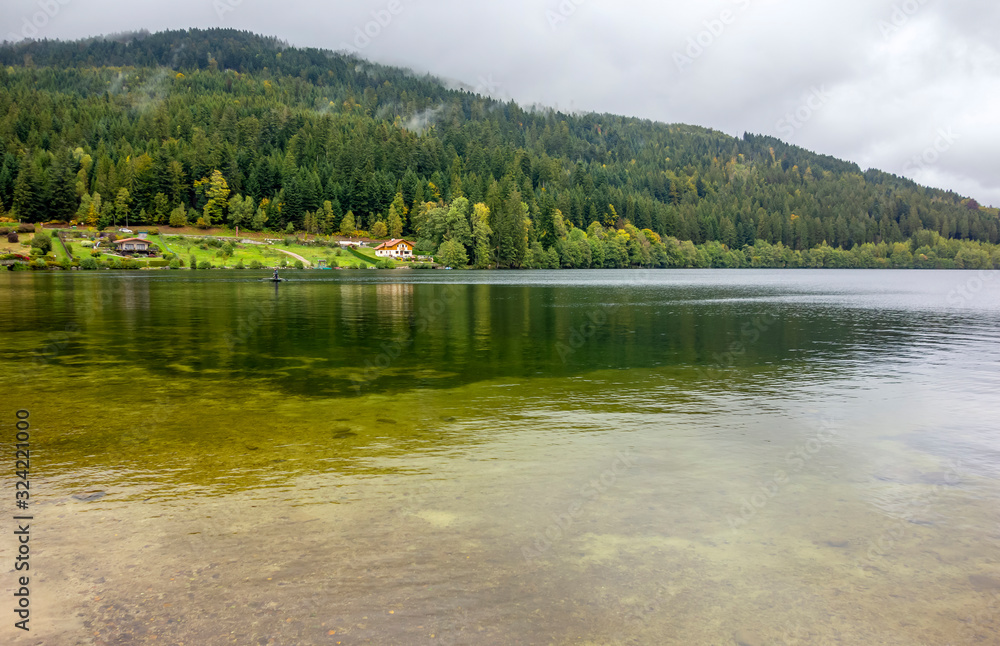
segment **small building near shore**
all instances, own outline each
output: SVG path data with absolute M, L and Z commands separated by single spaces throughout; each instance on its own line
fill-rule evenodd
M 127 253 L 149 253 L 152 243 L 146 239 L 136 238 L 125 238 L 114 242 L 116 251 Z
M 412 259 L 414 244 L 406 240 L 398 239 L 394 239 L 381 244 L 375 248 L 376 256 L 399 259 Z

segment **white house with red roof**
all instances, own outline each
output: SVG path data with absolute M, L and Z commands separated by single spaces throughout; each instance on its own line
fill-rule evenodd
M 378 245 L 375 250 L 376 256 L 397 259 L 413 259 L 413 254 L 414 244 L 406 240 L 400 239 L 394 239 Z
M 131 253 L 141 252 L 142 253 L 148 253 L 152 245 L 151 241 L 144 239 L 135 237 L 117 240 L 114 243 L 116 250 L 120 252 Z

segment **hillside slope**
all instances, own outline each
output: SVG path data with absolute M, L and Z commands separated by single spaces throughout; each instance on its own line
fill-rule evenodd
M 951 192 L 922 187 L 908 180 L 814 153 L 767 136 L 732 137 L 710 129 L 607 115 L 534 111 L 447 87 L 436 79 L 326 51 L 288 47 L 275 39 L 232 30 L 188 30 L 74 42 L 43 41 L 0 47 L 0 205 L 28 221 L 76 219 L 104 225 L 127 210 L 131 221 L 166 224 L 172 216 L 282 230 L 337 231 L 350 211 L 355 229 L 392 231 L 438 243 L 457 237 L 474 256 L 472 204 L 488 205 L 489 244 L 496 262 L 504 247 L 514 244 L 513 265 L 523 262 L 529 246 L 552 247 L 574 227 L 637 228 L 698 243 L 717 241 L 734 250 L 761 240 L 801 250 L 826 242 L 835 247 L 908 241 L 920 231 L 933 231 L 948 239 L 999 242 L 999 213 Z M 431 211 L 465 196 L 468 236 Z

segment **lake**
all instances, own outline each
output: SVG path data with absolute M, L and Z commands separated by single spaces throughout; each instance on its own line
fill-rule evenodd
M 387 271 L 288 272 L 289 283 L 260 283 L 261 271 L 0 273 L 0 376 L 4 509 L 14 512 L 14 412 L 28 410 L 31 428 L 31 633 L 0 627 L 4 643 L 25 644 L 842 644 L 998 644 L 1000 602 L 1000 272 L 785 270 L 533 272 Z M 0 554 L 11 564 L 15 541 L 6 512 Z M 10 570 L 0 588 L 12 595 L 16 576 Z

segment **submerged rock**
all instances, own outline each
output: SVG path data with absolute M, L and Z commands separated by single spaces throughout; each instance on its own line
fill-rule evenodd
M 969 575 L 969 581 L 973 588 L 979 591 L 1000 591 L 1000 577 L 998 577 L 976 574 L 978 575 Z
M 86 502 L 98 500 L 102 498 L 107 495 L 105 491 L 91 491 L 77 494 L 73 494 L 71 497 L 77 500 Z
M 748 630 L 738 630 L 733 634 L 733 638 L 737 646 L 763 646 L 764 643 L 760 636 Z

